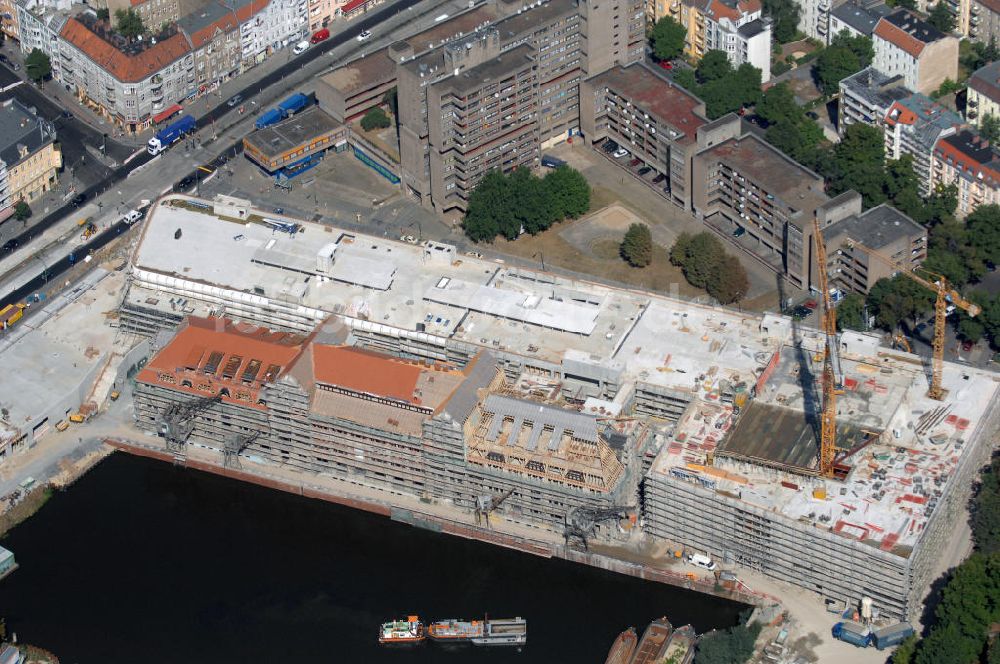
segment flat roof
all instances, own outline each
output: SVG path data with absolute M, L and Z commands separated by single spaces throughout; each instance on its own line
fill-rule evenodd
M 456 92 L 463 93 L 478 89 L 491 82 L 512 75 L 517 71 L 533 65 L 534 46 L 522 45 L 460 72 L 438 83 L 440 85 L 449 87 Z M 453 48 L 462 48 L 462 44 L 457 44 Z
M 273 160 L 343 126 L 318 106 L 313 105 L 277 124 L 251 132 L 244 140 L 268 159 Z
M 696 130 L 708 122 L 704 115 L 704 107 L 702 101 L 679 86 L 657 74 L 643 64 L 636 63 L 625 67 L 619 66 L 588 79 L 592 85 L 606 87 L 627 98 L 644 111 L 653 115 L 658 121 L 667 125 L 684 134 L 687 142 L 695 141 Z
M 878 249 L 889 246 L 900 240 L 922 235 L 926 237 L 926 229 L 903 213 L 887 204 L 882 204 L 859 215 L 853 215 L 823 229 L 823 234 L 828 241 L 836 237 L 845 236 L 873 249 Z

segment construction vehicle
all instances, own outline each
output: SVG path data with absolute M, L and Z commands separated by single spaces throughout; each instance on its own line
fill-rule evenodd
M 475 512 L 477 525 L 481 525 L 484 521 L 487 527 L 490 527 L 489 518 L 489 514 L 499 508 L 513 493 L 514 489 L 510 488 L 498 497 L 493 495 L 484 495 L 476 496 Z
M 816 254 L 823 308 L 822 313 L 822 326 L 825 336 L 822 379 L 822 402 L 819 460 L 820 474 L 825 477 L 833 477 L 836 448 L 836 398 L 838 390 L 843 383 L 843 376 L 840 363 L 835 311 L 831 299 L 828 275 L 827 255 L 819 219 L 814 217 L 813 237 Z
M 69 422 L 66 420 L 60 420 L 55 426 L 56 430 L 61 432 L 67 430 L 69 427 Z
M 92 237 L 97 233 L 97 226 L 93 223 L 88 223 L 81 237 L 81 239 L 85 241 L 90 239 Z
M 111 391 L 110 396 L 111 401 L 117 401 L 120 396 L 120 391 L 116 390 L 112 390 L 114 391 Z
M 931 380 L 928 396 L 935 400 L 944 400 L 944 391 L 942 385 L 946 319 L 950 311 L 960 308 L 973 318 L 982 311 L 979 306 L 967 300 L 951 286 L 943 275 L 938 275 L 919 267 L 930 278 L 925 278 L 917 274 L 911 269 L 887 256 L 852 239 L 847 239 L 847 246 L 852 249 L 856 248 L 883 262 L 895 270 L 928 289 L 936 293 Z
M 908 340 L 901 333 L 897 333 L 893 338 L 893 347 L 902 350 L 908 353 L 912 353 L 911 345 L 910 345 Z
M 179 140 L 184 136 L 194 131 L 197 127 L 197 122 L 192 116 L 184 115 L 176 121 L 157 133 L 154 137 L 149 139 L 147 146 L 147 150 L 150 155 L 157 155 L 164 151 L 171 145 Z
M 27 306 L 21 302 L 17 304 L 10 304 L 0 309 L 0 329 L 6 329 L 10 327 L 23 317 L 24 310 Z

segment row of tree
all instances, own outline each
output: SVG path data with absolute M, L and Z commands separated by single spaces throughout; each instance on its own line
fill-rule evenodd
M 702 57 L 697 66 L 696 70 L 682 69 L 675 70 L 674 81 L 700 98 L 705 104 L 707 117 L 712 120 L 745 107 L 756 105 L 761 98 L 761 71 L 750 64 L 745 63 L 734 69 L 724 51 L 711 50 Z
M 730 304 L 744 298 L 749 288 L 749 282 L 746 271 L 735 256 L 727 254 L 721 242 L 711 233 L 703 231 L 697 234 L 681 233 L 670 251 L 670 262 L 681 268 L 686 280 L 695 287 L 704 289 L 721 304 Z
M 548 172 L 543 178 L 536 177 L 528 168 L 519 168 L 506 175 L 497 169 L 486 174 L 471 194 L 463 225 L 466 235 L 475 242 L 491 242 L 498 234 L 511 241 L 524 232 L 536 234 L 567 218 L 576 218 L 588 211 L 590 204 L 590 186 L 582 175 L 568 166 L 562 166 Z
M 980 483 L 971 502 L 971 524 L 975 553 L 955 570 L 941 592 L 940 601 L 934 613 L 934 619 L 928 627 L 925 639 L 913 638 L 901 645 L 893 656 L 892 664 L 967 664 L 973 662 L 1000 663 L 1000 641 L 991 642 L 989 635 L 991 626 L 1000 621 L 1000 456 L 996 456 L 982 474 Z

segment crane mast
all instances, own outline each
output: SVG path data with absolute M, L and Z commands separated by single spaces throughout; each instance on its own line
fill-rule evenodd
M 819 461 L 821 476 L 833 477 L 836 445 L 836 391 L 842 377 L 837 340 L 836 317 L 830 295 L 825 244 L 819 220 L 814 218 L 813 236 L 818 267 L 818 273 L 823 305 L 822 322 L 825 338 L 823 358 L 822 389 L 823 400 L 821 416 L 820 448 Z

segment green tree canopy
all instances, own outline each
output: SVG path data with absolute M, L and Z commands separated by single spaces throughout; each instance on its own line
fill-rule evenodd
M 564 165 L 548 172 L 543 179 L 546 194 L 553 204 L 552 212 L 554 219 L 575 219 L 585 214 L 590 208 L 591 187 L 581 172 Z
M 822 91 L 827 95 L 833 95 L 838 92 L 840 81 L 868 66 L 873 61 L 874 53 L 871 39 L 863 36 L 852 36 L 845 30 L 833 38 L 828 48 L 824 49 L 817 58 L 814 67 L 813 72 Z
M 854 189 L 862 195 L 866 207 L 874 206 L 886 201 L 885 187 L 884 139 L 881 132 L 878 128 L 864 124 L 857 123 L 848 126 L 841 142 L 834 146 L 831 157 L 827 165 L 830 192 L 835 195 Z
M 980 136 L 992 143 L 997 143 L 1000 139 L 1000 118 L 991 114 L 987 114 L 982 120 L 979 130 Z
M 699 639 L 696 649 L 694 664 L 742 664 L 749 661 L 754 652 L 754 644 L 762 628 L 760 624 L 755 622 L 748 626 L 742 624 L 720 631 L 713 631 L 704 635 Z
M 707 287 L 707 292 L 721 304 L 725 305 L 739 301 L 745 296 L 749 289 L 749 280 L 745 269 L 736 257 L 731 255 L 726 255 L 708 280 Z
M 763 0 L 763 13 L 771 17 L 774 21 L 773 34 L 776 41 L 783 44 L 793 41 L 798 35 L 798 25 L 800 18 L 800 5 L 793 0 Z
M 743 298 L 748 291 L 749 281 L 745 270 L 737 258 L 726 253 L 721 242 L 713 235 L 708 232 L 702 232 L 697 234 L 681 233 L 669 253 L 671 263 L 680 267 L 687 281 L 693 286 L 704 289 L 714 298 L 722 304 L 730 304 Z
M 28 76 L 35 82 L 40 82 L 47 79 L 51 74 L 51 62 L 49 56 L 37 48 L 33 48 L 26 58 L 25 63 Z
M 978 257 L 995 265 L 1000 265 L 1000 206 L 992 204 L 979 206 L 965 218 L 965 226 L 971 246 L 976 250 Z
M 817 149 L 823 138 L 822 130 L 817 124 L 805 115 L 805 110 L 797 104 L 792 90 L 787 83 L 781 83 L 770 88 L 762 95 L 760 103 L 756 107 L 756 114 L 768 124 L 766 138 L 769 143 L 797 161 L 806 165 L 813 165 L 816 160 Z
M 674 73 L 675 82 L 693 93 L 706 103 L 706 115 L 711 119 L 716 119 L 728 113 L 736 111 L 743 106 L 755 105 L 760 99 L 761 74 L 760 70 L 746 63 L 734 70 L 723 52 L 719 51 L 710 51 L 700 62 L 696 73 L 682 68 Z
M 880 279 L 871 288 L 867 297 L 869 312 L 874 315 L 876 324 L 889 331 L 896 329 L 902 321 L 914 319 L 920 315 L 931 310 L 933 303 L 933 293 L 902 274 L 895 277 Z
M 131 40 L 145 33 L 146 29 L 140 16 L 134 9 L 117 9 L 115 12 L 115 22 L 118 33 Z
M 14 218 L 19 221 L 23 221 L 31 217 L 32 211 L 27 203 L 23 200 L 19 200 L 15 206 Z
M 723 79 L 732 73 L 733 69 L 726 53 L 720 50 L 709 50 L 701 59 L 698 63 L 696 70 L 697 81 L 702 84 L 717 80 Z
M 377 129 L 387 128 L 391 125 L 391 121 L 384 111 L 380 107 L 375 107 L 368 110 L 361 120 L 361 126 L 364 131 L 371 131 Z
M 995 456 L 990 464 L 981 476 L 981 481 L 972 501 L 971 522 L 973 539 L 977 551 L 987 554 L 1000 553 L 1000 456 Z
M 649 227 L 641 223 L 632 223 L 629 227 L 620 246 L 620 254 L 632 267 L 646 267 L 652 262 L 653 240 Z
M 861 295 L 857 293 L 849 293 L 838 304 L 836 310 L 836 320 L 838 329 L 842 330 L 847 329 L 858 331 L 865 331 L 867 327 L 865 319 L 865 298 Z
M 947 3 L 939 1 L 930 9 L 927 20 L 928 23 L 942 32 L 949 33 L 953 31 L 955 27 L 955 18 L 948 6 Z
M 664 16 L 657 21 L 650 32 L 649 41 L 654 57 L 658 60 L 670 60 L 679 56 L 684 48 L 687 33 L 686 28 L 669 16 Z

